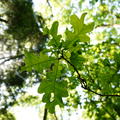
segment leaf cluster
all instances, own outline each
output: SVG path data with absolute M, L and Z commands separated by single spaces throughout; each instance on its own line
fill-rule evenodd
M 42 51 L 41 51 L 39 55 L 33 53 L 25 52 L 25 57 L 24 62 L 25 60 L 25 65 L 22 70 L 32 71 L 34 70 L 39 72 L 42 76 L 42 81 L 39 86 L 38 91 L 40 93 L 44 93 L 43 96 L 42 101 L 46 103 L 46 107 L 49 111 L 50 113 L 54 113 L 55 111 L 55 106 L 58 105 L 61 107 L 64 107 L 63 97 L 68 97 L 68 90 L 72 88 L 68 87 L 72 84 L 73 80 L 69 79 L 69 77 L 67 76 L 77 77 L 76 72 L 79 74 L 77 70 L 81 70 L 82 67 L 85 61 L 85 59 L 81 54 L 80 56 L 77 52 L 78 47 L 80 47 L 80 43 L 89 42 L 90 39 L 87 34 L 88 33 L 92 31 L 94 27 L 94 23 L 84 24 L 84 20 L 86 13 L 83 13 L 79 19 L 76 15 L 72 15 L 70 18 L 70 24 L 72 25 L 72 29 L 70 30 L 66 29 L 65 33 L 66 35 L 66 39 L 64 40 L 62 39 L 62 35 L 58 35 L 58 26 L 59 24 L 56 20 L 52 25 L 50 29 L 46 27 L 43 32 L 44 34 L 48 34 L 49 35 L 49 39 L 47 43 L 47 48 Z M 70 49 L 73 48 L 75 49 Z

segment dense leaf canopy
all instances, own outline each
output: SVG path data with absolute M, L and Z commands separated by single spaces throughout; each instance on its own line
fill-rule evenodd
M 37 100 L 36 104 L 42 104 L 37 96 L 29 96 L 25 97 L 26 93 L 26 88 L 31 87 L 39 83 L 38 93 L 43 95 L 41 101 L 45 103 L 44 120 L 48 118 L 47 113 L 53 113 L 56 119 L 60 119 L 60 116 L 56 114 L 58 104 L 60 108 L 69 108 L 70 111 L 79 107 L 83 108 L 85 112 L 84 114 L 85 119 L 89 118 L 95 120 L 120 120 L 120 37 L 119 33 L 120 27 L 120 15 L 119 11 L 120 5 L 118 0 L 93 0 L 85 1 L 79 0 L 75 3 L 71 0 L 62 1 L 56 0 L 47 0 L 45 6 L 39 11 L 35 12 L 33 9 L 33 4 L 31 0 L 6 0 L 4 1 L 0 1 L 0 9 L 1 7 L 0 16 L 0 54 L 0 96 L 0 115 L 1 119 L 10 120 L 16 119 L 8 112 L 8 108 L 20 103 L 26 101 L 28 102 Z M 57 16 L 55 11 L 58 11 Z M 63 10 L 63 4 L 65 7 Z

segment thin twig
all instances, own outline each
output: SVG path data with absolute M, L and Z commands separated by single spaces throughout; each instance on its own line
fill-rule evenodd
M 98 93 L 92 90 L 88 87 L 85 79 L 81 78 L 81 76 L 76 67 L 68 60 L 64 57 L 63 53 L 62 51 L 62 56 L 58 59 L 63 59 L 69 64 L 73 67 L 78 76 L 79 81 L 80 79 L 81 87 L 88 91 L 100 96 L 104 96 L 113 97 L 120 97 L 120 95 L 114 94 L 115 95 L 109 94 L 104 94 Z
M 0 58 L 1 59 L 6 59 L 4 61 L 0 63 L 0 65 L 4 64 L 6 62 L 14 59 L 21 58 L 25 55 L 22 54 L 20 55 L 19 55 L 8 57 L 8 59 L 2 58 Z
M 58 120 L 56 113 L 54 113 L 55 120 Z
M 53 16 L 52 7 L 50 3 L 50 0 L 46 0 L 47 3 L 50 8 L 51 12 L 50 18 L 51 17 L 52 19 Z
M 52 5 L 51 7 L 49 0 L 46 0 L 49 7 L 52 9 Z
M 1 18 L 0 17 L 0 22 L 8 23 L 8 21 Z
M 86 88 L 87 84 L 85 79 L 83 79 L 77 69 L 70 61 L 65 58 L 63 52 L 62 53 L 61 59 L 62 57 L 66 62 L 72 66 L 78 75 L 78 78 L 81 82 L 81 86 L 85 88 Z
M 7 58 L 6 60 L 4 56 L 4 58 L 0 58 L 1 59 L 5 59 L 3 62 L 0 63 L 0 65 L 4 64 L 6 62 L 14 59 L 21 58 L 25 55 L 22 54 L 21 55 L 11 56 L 12 57 L 7 57 L 8 59 Z
M 102 96 L 115 97 L 120 97 L 120 95 L 114 94 L 115 95 L 109 94 L 104 94 L 98 93 L 92 90 L 88 87 L 87 88 L 81 87 L 89 91 L 90 92 L 91 92 L 97 95 Z

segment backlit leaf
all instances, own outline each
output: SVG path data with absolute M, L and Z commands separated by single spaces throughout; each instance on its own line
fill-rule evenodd
M 62 97 L 66 97 L 68 96 L 67 87 L 67 82 L 62 80 L 61 82 L 58 78 L 61 76 L 61 73 L 58 68 L 59 68 L 59 64 L 58 66 L 57 62 L 53 69 L 53 71 L 47 73 L 46 78 L 46 79 L 42 81 L 38 89 L 38 92 L 41 93 L 46 93 L 43 96 L 43 97 L 42 101 L 46 103 L 46 108 L 50 111 L 48 112 L 54 113 L 55 111 L 55 106 L 58 105 L 62 107 L 63 106 L 63 102 Z M 51 95 L 53 94 L 54 96 Z
M 52 25 L 51 30 L 50 28 L 50 33 L 52 36 L 56 36 L 58 31 L 58 25 L 59 25 L 58 21 L 55 21 Z
M 94 22 L 92 22 L 88 24 L 83 26 L 83 28 L 81 32 L 81 33 L 85 34 L 83 33 L 88 33 L 92 31 L 94 27 Z

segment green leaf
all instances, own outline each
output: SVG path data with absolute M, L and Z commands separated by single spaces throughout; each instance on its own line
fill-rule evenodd
M 72 15 L 70 18 L 70 22 L 74 29 L 74 31 L 77 35 L 78 34 L 80 30 L 79 31 L 80 27 L 80 23 L 79 19 L 76 15 Z
M 49 34 L 49 30 L 46 26 L 43 30 L 43 35 L 45 35 Z
M 75 34 L 67 29 L 66 30 L 65 32 L 66 36 L 66 40 L 63 45 L 65 48 L 68 48 L 72 47 L 72 46 L 76 40 L 76 38 L 77 38 Z
M 85 63 L 85 58 L 82 58 L 84 57 L 76 53 L 72 52 L 71 55 L 70 60 L 71 62 L 76 68 L 81 69 L 83 65 L 84 61 Z
M 66 29 L 65 33 L 68 40 L 74 40 L 75 38 L 75 34 L 70 31 L 67 29 Z
M 80 33 L 83 28 L 84 24 L 84 19 L 87 14 L 88 13 L 83 13 L 80 18 L 80 26 L 79 24 L 80 28 Z
M 60 39 L 63 37 L 61 35 L 57 35 L 58 30 L 58 26 L 59 24 L 56 20 L 52 25 L 51 29 L 50 30 L 50 34 L 52 35 L 52 39 L 50 39 L 48 45 L 50 46 L 54 46 L 55 48 L 59 48 L 60 44 L 61 46 Z
M 67 28 L 65 32 L 66 36 L 66 40 L 64 44 L 65 48 L 71 48 L 76 41 L 83 42 L 89 42 L 90 40 L 90 39 L 85 33 L 92 31 L 93 27 L 94 27 L 93 23 L 91 23 L 87 25 L 84 24 L 84 19 L 87 13 L 83 13 L 80 18 L 80 20 L 76 15 L 72 15 L 70 18 L 70 22 L 74 30 L 74 32 L 70 31 L 69 31 Z M 82 34 L 83 33 L 85 34 Z
M 50 33 L 52 36 L 56 36 L 58 31 L 58 25 L 59 25 L 58 21 L 55 21 L 52 25 L 51 30 L 50 28 Z
M 114 59 L 119 69 L 120 67 L 120 53 L 115 52 L 114 57 Z
M 74 31 L 69 31 L 71 30 L 66 29 L 65 33 L 66 35 L 66 42 L 65 40 L 61 40 L 62 36 L 57 34 L 58 32 L 58 23 L 56 20 L 52 25 L 52 26 L 50 30 L 47 28 L 44 29 L 44 34 L 48 34 L 51 36 L 53 36 L 46 42 L 48 42 L 47 45 L 46 50 L 44 50 L 44 54 L 42 51 L 39 55 L 33 53 L 25 52 L 25 66 L 21 69 L 25 70 L 30 71 L 34 70 L 38 72 L 40 72 L 40 74 L 44 76 L 38 88 L 38 93 L 43 94 L 42 101 L 46 103 L 46 107 L 49 111 L 50 113 L 54 113 L 55 111 L 55 106 L 58 105 L 61 107 L 64 107 L 64 104 L 62 98 L 68 96 L 68 88 L 70 85 L 74 85 L 70 87 L 72 88 L 74 88 L 76 87 L 78 83 L 76 85 L 76 78 L 74 82 L 73 80 L 68 81 L 72 83 L 68 84 L 67 79 L 64 80 L 63 78 L 67 78 L 67 71 L 72 73 L 74 70 L 72 66 L 68 67 L 69 66 L 65 65 L 62 59 L 62 55 L 67 59 L 79 70 L 83 70 L 83 66 L 85 61 L 86 63 L 86 59 L 81 55 L 83 54 L 79 54 L 76 52 L 80 49 L 80 45 L 81 47 L 85 47 L 78 43 L 81 42 L 89 42 L 90 40 L 90 38 L 85 34 L 93 29 L 93 23 L 91 23 L 87 25 L 84 24 L 84 20 L 86 13 L 83 13 L 80 18 L 80 20 L 76 15 L 72 15 L 70 18 L 70 22 L 72 26 Z M 48 53 L 55 57 L 50 57 L 49 54 L 45 54 Z M 51 49 L 47 49 L 47 47 L 49 48 Z M 64 52 L 61 51 L 64 50 Z M 52 64 L 52 68 L 51 66 Z
M 50 114 L 51 113 L 55 113 L 55 108 L 56 104 L 55 101 L 53 101 L 51 102 L 47 104 L 46 103 L 46 108 L 49 109 Z
M 51 46 L 58 47 L 62 44 L 60 44 L 60 39 L 63 37 L 61 35 L 57 35 L 55 36 L 49 41 L 48 45 Z
M 77 34 L 81 31 L 84 25 L 84 19 L 87 13 L 83 13 L 80 18 L 80 20 L 76 15 L 72 15 L 70 18 L 70 22 L 74 29 L 74 33 Z
M 27 52 L 25 52 L 25 57 L 24 62 L 25 60 L 25 65 L 26 66 L 22 67 L 22 71 L 26 70 L 30 72 L 30 71 L 35 70 L 39 72 L 42 72 L 44 69 L 49 68 L 54 59 L 49 57 L 45 54 L 44 55 L 41 51 L 40 55 L 37 55 L 33 53 Z
M 80 42 L 90 42 L 90 37 L 85 34 L 80 34 L 82 35 L 79 35 Z
M 87 33 L 91 32 L 94 28 L 94 22 L 92 22 L 88 24 L 83 26 L 83 28 L 81 32 L 82 33 L 84 34 Z
M 48 103 L 50 102 L 51 94 L 47 93 L 43 96 L 42 100 L 43 102 Z M 40 93 L 40 92 L 39 91 L 39 93 Z
M 39 94 L 40 93 L 44 93 L 42 100 L 42 101 L 46 103 L 46 107 L 49 111 L 50 113 L 54 113 L 55 109 L 55 106 L 58 105 L 62 107 L 63 107 L 63 102 L 62 97 L 66 97 L 68 96 L 67 87 L 67 82 L 63 80 L 62 81 L 60 80 L 59 79 L 61 75 L 61 73 L 58 68 L 59 68 L 59 66 L 57 62 L 55 66 L 54 65 L 53 71 L 47 73 L 46 78 L 46 79 L 42 81 L 38 89 Z M 53 94 L 54 96 L 51 95 Z

